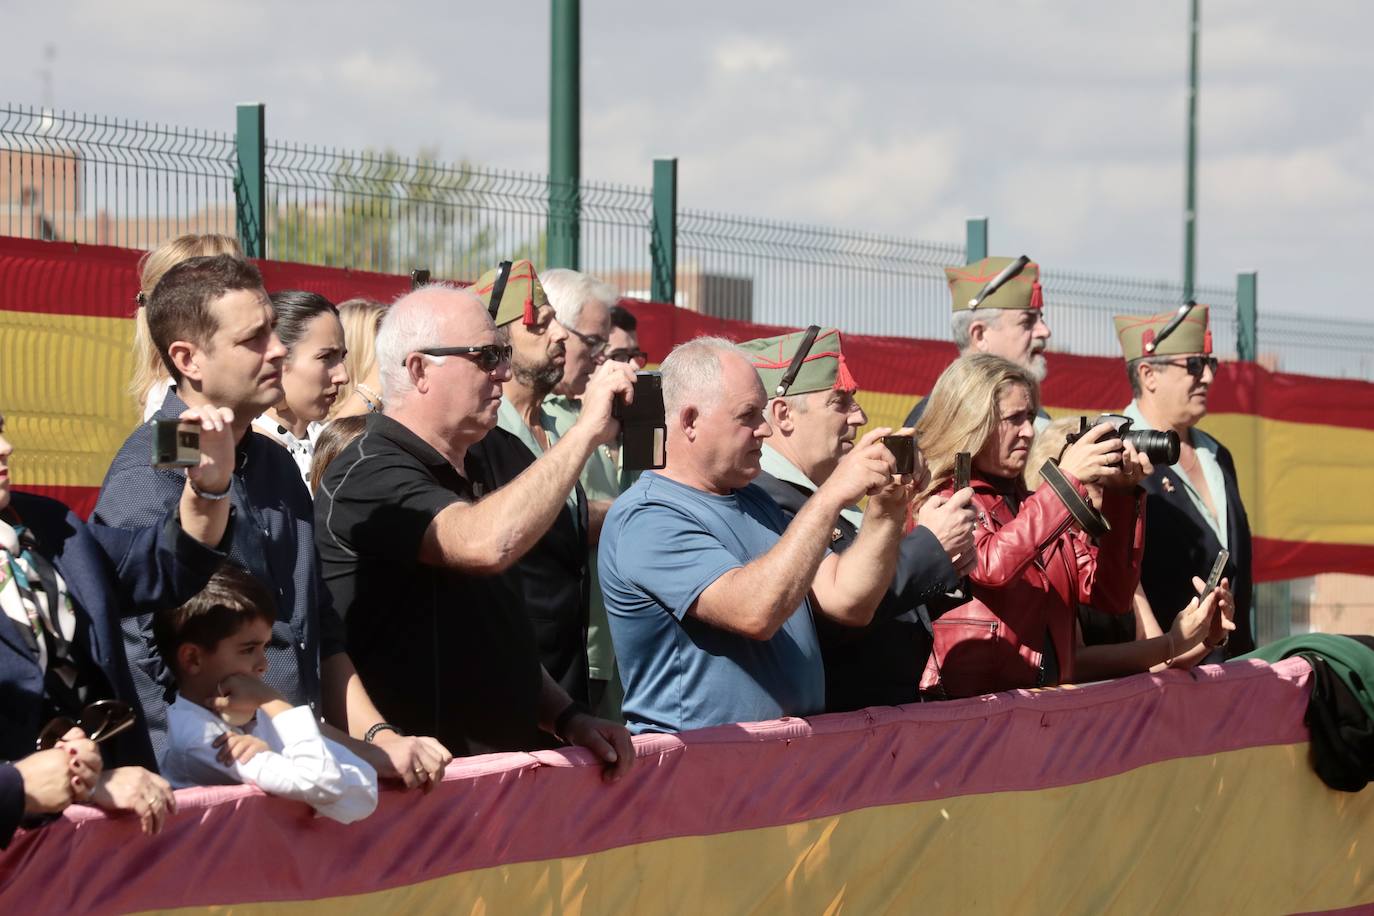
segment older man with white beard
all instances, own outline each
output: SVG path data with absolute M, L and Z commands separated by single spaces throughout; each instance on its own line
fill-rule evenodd
M 962 356 L 984 351 L 1028 368 L 1038 381 L 1043 382 L 1048 372 L 1044 352 L 1051 334 L 1043 313 L 1044 305 L 1038 263 L 1030 261 L 992 292 L 985 289 L 1017 260 L 1004 257 L 988 257 L 963 267 L 945 269 L 952 298 L 952 336 Z M 915 427 L 927 403 L 924 399 L 912 409 L 905 422 L 907 427 Z M 1041 408 L 1035 422 L 1036 432 L 1042 431 L 1051 419 Z

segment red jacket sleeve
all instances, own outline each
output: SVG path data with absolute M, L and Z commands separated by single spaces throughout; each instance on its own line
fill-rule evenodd
M 981 517 L 1001 499 L 997 496 L 984 493 L 975 494 L 975 502 L 980 512 L 980 520 L 975 532 L 975 548 L 977 555 L 977 567 L 970 575 L 971 581 L 988 588 L 1003 588 L 1020 577 L 1027 565 L 1073 525 L 1068 509 L 1050 487 L 1041 487 L 1027 498 L 1014 518 L 994 532 Z

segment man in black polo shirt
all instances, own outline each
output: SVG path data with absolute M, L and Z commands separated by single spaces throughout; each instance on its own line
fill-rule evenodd
M 615 436 L 611 402 L 632 392 L 633 372 L 625 365 L 605 365 L 589 384 L 581 420 L 537 461 L 512 435 L 496 428 L 503 383 L 510 377 L 508 343 L 496 326 L 523 318 L 537 324 L 537 310 L 520 294 L 500 302 L 495 322 L 474 293 L 435 285 L 415 291 L 392 305 L 376 343 L 386 412 L 369 417 L 367 428 L 331 465 L 316 496 L 317 541 L 327 583 L 346 622 L 348 647 L 386 717 L 406 729 L 435 734 L 459 755 L 545 747 L 540 730 L 589 749 L 606 762 L 612 779 L 629 768 L 634 755 L 625 727 L 595 718 L 552 679 L 540 663 L 533 630 L 516 587 L 502 575 L 534 546 L 555 522 L 593 449 Z M 521 452 L 529 463 L 507 485 L 491 488 L 513 469 L 498 465 Z

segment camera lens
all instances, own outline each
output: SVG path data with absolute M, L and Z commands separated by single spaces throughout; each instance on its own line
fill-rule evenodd
M 1129 443 L 1139 452 L 1145 454 L 1154 465 L 1172 465 L 1178 462 L 1180 451 L 1180 439 L 1175 431 L 1134 430 L 1129 432 L 1122 438 Z

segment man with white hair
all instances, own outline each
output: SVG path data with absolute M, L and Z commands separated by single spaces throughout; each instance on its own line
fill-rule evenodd
M 756 485 L 763 442 L 771 433 L 764 411 L 767 399 L 757 373 L 741 350 L 726 339 L 705 337 L 677 346 L 661 366 L 667 422 L 667 464 L 661 471 L 645 473 L 612 507 L 601 535 L 601 578 L 625 691 L 624 712 L 632 732 L 677 730 L 824 712 L 825 680 L 813 613 L 851 626 L 866 626 L 893 576 L 912 481 L 895 476 L 893 458 L 879 437 L 891 430 L 877 429 L 862 438 L 788 525 L 776 503 Z M 869 495 L 864 523 L 853 545 L 839 556 L 827 550 L 839 511 Z
M 1003 257 L 988 257 L 962 267 L 945 269 L 952 300 L 952 336 L 962 355 L 987 352 L 1028 368 L 1038 381 L 1043 381 L 1048 371 L 1044 352 L 1051 334 L 1044 317 L 1044 304 L 1039 265 L 1029 260 L 1012 276 L 990 291 L 988 287 L 1018 261 Z M 912 409 L 905 422 L 906 426 L 915 428 L 927 402 L 923 399 Z M 1035 422 L 1036 431 L 1041 431 L 1051 420 L 1042 408 Z
M 544 414 L 553 422 L 552 437 L 556 439 L 573 426 L 580 415 L 582 394 L 594 369 L 605 361 L 611 326 L 610 313 L 618 298 L 613 287 L 591 276 L 569 269 L 547 269 L 539 276 L 560 325 L 567 331 L 562 379 L 543 403 Z M 587 498 L 590 551 L 589 615 L 586 636 L 590 705 L 607 719 L 619 719 L 621 691 L 597 568 L 597 545 L 606 513 L 621 491 L 614 444 L 604 444 L 595 450 L 580 475 L 580 484 Z
M 503 574 L 538 543 L 561 513 L 590 452 L 616 434 L 611 402 L 632 392 L 629 369 L 608 365 L 588 382 L 581 421 L 537 460 L 510 434 L 496 427 L 503 383 L 509 379 L 511 349 L 499 327 L 524 318 L 532 326 L 540 319 L 527 296 L 513 291 L 504 299 L 479 282 L 477 289 L 498 302 L 491 310 L 474 292 L 442 286 L 423 287 L 401 298 L 389 310 L 376 343 L 385 413 L 369 416 L 365 432 L 339 454 L 322 480 L 316 502 L 317 540 L 327 581 L 346 622 L 357 665 L 378 685 L 377 704 L 397 728 L 439 734 L 458 755 L 543 747 L 540 730 L 598 754 L 614 779 L 630 767 L 634 754 L 624 727 L 593 717 L 585 706 L 573 701 L 541 665 L 533 624 L 524 611 L 522 595 Z M 526 465 L 507 482 L 496 481 L 514 468 L 493 466 L 492 454 L 525 455 Z

